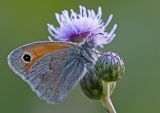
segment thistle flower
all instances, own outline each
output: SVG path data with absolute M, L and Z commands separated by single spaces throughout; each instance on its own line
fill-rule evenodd
M 70 12 L 72 13 L 68 14 L 70 13 L 66 10 L 63 10 L 61 14 L 56 13 L 56 18 L 60 26 L 61 27 L 55 27 L 51 24 L 48 24 L 48 30 L 51 35 L 52 36 L 48 38 L 52 41 L 54 36 L 55 38 L 56 39 L 62 41 L 69 41 L 79 43 L 79 42 L 83 42 L 85 38 L 86 38 L 89 36 L 93 36 L 94 42 L 96 45 L 97 46 L 103 47 L 104 44 L 108 44 L 109 43 L 114 39 L 115 35 L 115 31 L 117 27 L 116 23 L 111 30 L 110 32 L 105 31 L 110 22 L 111 22 L 113 15 L 110 15 L 106 22 L 103 22 L 101 18 L 102 14 L 101 7 L 98 8 L 98 10 L 97 15 L 94 10 L 88 10 L 84 7 L 83 6 L 79 6 L 80 12 L 78 13 L 71 9 Z
M 92 69 L 94 68 L 90 69 L 80 81 L 80 85 L 82 89 L 82 90 L 87 97 L 91 99 L 98 100 L 100 100 L 102 103 L 105 109 L 108 113 L 116 113 L 115 109 L 110 98 L 110 97 L 112 94 L 115 88 L 116 84 L 116 82 L 106 82 L 101 79 L 99 79 L 96 75 L 96 73 L 94 69 Z
M 82 89 L 82 90 L 87 97 L 93 99 L 98 100 L 102 98 L 103 94 L 103 85 L 102 80 L 98 79 L 95 74 L 96 74 L 94 70 L 92 69 L 88 71 L 85 75 L 80 81 L 80 85 Z
M 97 74 L 96 74 L 98 78 L 103 79 L 103 80 L 108 82 L 120 80 L 118 79 L 122 78 L 122 74 L 123 75 L 125 70 L 125 66 L 123 61 L 121 57 L 117 54 L 112 52 L 107 52 L 109 53 L 105 53 L 99 57 L 97 61 L 95 67 L 95 71 L 96 69 Z

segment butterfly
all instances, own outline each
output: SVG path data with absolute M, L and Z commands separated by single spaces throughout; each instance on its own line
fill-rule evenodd
M 60 103 L 64 101 L 64 99 L 68 94 L 70 90 L 74 88 L 83 77 L 87 71 L 88 70 L 94 65 L 97 58 L 97 53 L 95 53 L 92 46 L 91 47 L 87 40 L 86 42 L 82 44 L 72 43 L 73 42 L 47 41 L 40 41 L 24 45 L 12 51 L 8 56 L 8 63 L 11 69 L 21 78 L 29 84 L 29 85 L 36 94 L 42 99 L 48 102 L 49 103 Z

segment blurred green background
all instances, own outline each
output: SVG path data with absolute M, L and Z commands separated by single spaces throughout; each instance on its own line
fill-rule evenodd
M 114 41 L 108 45 L 101 51 L 113 51 L 119 53 L 124 59 L 126 66 L 126 70 L 124 78 L 119 81 L 115 90 L 112 96 L 112 99 L 118 113 L 160 113 L 160 87 L 160 76 L 159 72 L 160 64 L 160 34 L 160 1 L 156 0 L 85 0 L 65 0 L 47 0 L 43 1 L 37 0 L 0 0 L 0 113 L 103 113 L 105 112 L 99 101 L 90 100 L 83 94 L 79 86 L 71 92 L 64 102 L 63 104 L 50 105 L 38 98 L 31 90 L 28 85 L 12 72 L 7 65 L 7 55 L 14 49 L 24 44 L 34 42 L 32 41 L 48 40 L 47 38 L 49 34 L 47 30 L 47 23 L 49 22 L 58 25 L 54 15 L 55 12 L 62 12 L 60 10 L 74 8 L 77 12 L 79 9 L 79 4 L 83 5 L 89 8 L 97 9 L 98 6 L 101 6 L 103 10 L 103 20 L 112 12 L 114 16 L 113 22 L 110 27 L 116 22 L 118 25 L 117 35 Z

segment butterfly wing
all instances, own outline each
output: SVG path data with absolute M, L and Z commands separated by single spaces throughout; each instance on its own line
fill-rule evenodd
M 36 93 L 38 96 L 50 103 L 58 103 L 62 102 L 65 97 L 71 89 L 75 87 L 78 81 L 82 78 L 86 71 L 85 70 L 84 64 L 79 60 L 79 55 L 80 49 L 79 47 L 75 45 L 70 43 L 56 42 L 36 42 L 38 43 L 34 43 L 26 45 L 15 50 L 10 54 L 8 58 L 8 62 L 13 71 L 26 81 Z M 22 60 L 24 53 L 28 53 L 32 56 L 31 61 L 32 62 L 27 63 Z

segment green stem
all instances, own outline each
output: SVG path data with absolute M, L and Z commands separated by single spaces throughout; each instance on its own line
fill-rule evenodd
M 101 101 L 106 111 L 110 113 L 116 113 L 116 111 L 114 107 L 110 98 L 111 97 L 105 97 L 107 98 L 103 98 Z
M 101 99 L 102 104 L 107 112 L 110 113 L 116 113 L 116 111 L 114 107 L 110 98 L 111 94 L 113 91 L 111 91 L 111 84 L 108 82 L 103 82 L 104 88 L 104 95 Z

